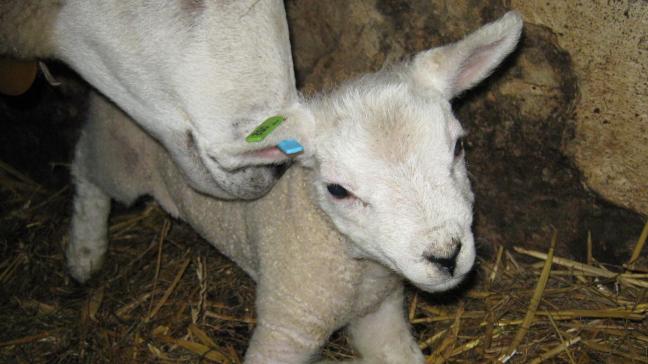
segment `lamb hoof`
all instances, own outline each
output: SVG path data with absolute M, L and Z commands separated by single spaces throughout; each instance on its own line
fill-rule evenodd
M 96 271 L 100 268 L 103 262 L 103 254 L 93 254 L 92 250 L 87 248 L 75 249 L 70 245 L 66 253 L 68 271 L 73 278 L 80 283 L 85 283 L 92 275 Z

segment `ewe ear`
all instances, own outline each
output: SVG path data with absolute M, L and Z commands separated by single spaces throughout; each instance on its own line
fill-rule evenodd
M 224 143 L 219 149 L 218 163 L 224 168 L 230 170 L 249 166 L 275 164 L 280 164 L 292 158 L 305 159 L 312 155 L 312 135 L 314 128 L 313 116 L 307 106 L 301 103 L 297 103 L 279 113 L 285 120 L 261 140 L 256 142 L 246 141 L 246 137 L 261 124 L 263 120 L 252 122 L 245 126 L 237 140 L 229 143 Z M 287 139 L 293 139 L 303 146 L 304 151 L 294 155 L 284 154 L 276 145 Z
M 519 13 L 510 11 L 497 21 L 487 24 L 458 42 L 419 53 L 414 59 L 412 67 L 412 75 L 415 81 L 426 87 L 432 87 L 436 89 L 449 99 L 472 87 L 488 76 L 515 47 L 519 39 L 522 29 L 523 21 Z

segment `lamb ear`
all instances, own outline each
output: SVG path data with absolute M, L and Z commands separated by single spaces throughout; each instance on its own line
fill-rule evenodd
M 414 59 L 412 66 L 412 77 L 425 87 L 431 87 L 436 89 L 449 99 L 474 86 L 489 75 L 516 46 L 522 31 L 523 21 L 519 13 L 511 10 L 498 20 L 482 27 L 458 42 L 419 53 Z
M 219 153 L 218 163 L 224 168 L 230 170 L 248 166 L 275 164 L 280 164 L 290 159 L 296 158 L 301 160 L 309 158 L 313 153 L 311 140 L 314 127 L 313 117 L 308 107 L 299 102 L 277 114 L 283 117 L 284 121 L 260 141 L 256 142 L 246 141 L 246 137 L 264 120 L 248 124 L 241 132 L 240 139 L 223 145 Z M 281 141 L 293 139 L 303 146 L 304 151 L 294 155 L 288 155 L 282 152 L 277 146 Z

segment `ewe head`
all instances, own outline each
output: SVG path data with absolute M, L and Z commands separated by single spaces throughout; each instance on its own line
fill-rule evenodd
M 57 30 L 52 32 L 60 52 L 56 56 L 71 66 L 103 94 L 113 101 L 164 147 L 194 189 L 216 197 L 250 199 L 260 197 L 273 186 L 277 178 L 274 167 L 239 165 L 234 169 L 226 163 L 232 156 L 219 149 L 221 145 L 232 141 L 240 129 L 269 113 L 276 112 L 297 99 L 285 12 L 281 1 L 240 0 L 236 1 L 152 1 L 124 2 L 80 1 L 68 6 L 57 6 Z M 23 6 L 32 10 L 40 7 L 30 3 Z
M 315 193 L 320 205 L 340 231 L 351 239 L 351 252 L 355 257 L 375 260 L 403 275 L 419 287 L 428 291 L 445 290 L 458 284 L 471 270 L 475 258 L 474 239 L 471 231 L 473 196 L 466 170 L 462 141 L 465 132 L 452 113 L 450 99 L 485 78 L 516 45 L 521 31 L 522 21 L 518 13 L 510 12 L 498 21 L 485 26 L 460 42 L 420 53 L 411 61 L 353 81 L 332 93 L 318 98 L 287 112 L 289 127 L 282 127 L 280 134 L 296 136 L 305 145 L 305 152 L 296 159 L 314 170 Z M 257 158 L 272 158 L 275 151 L 271 148 L 253 153 Z

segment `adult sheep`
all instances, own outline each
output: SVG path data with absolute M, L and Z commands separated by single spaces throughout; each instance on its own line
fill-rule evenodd
M 95 88 L 124 111 L 142 128 L 164 146 L 191 186 L 200 192 L 221 198 L 255 199 L 267 192 L 277 179 L 274 168 L 241 166 L 234 170 L 223 166 L 220 159 L 232 157 L 219 147 L 267 115 L 275 114 L 295 103 L 297 98 L 285 12 L 282 0 L 203 1 L 197 0 L 133 1 L 125 0 L 97 1 L 77 0 L 1 0 L 0 5 L 0 55 L 23 59 L 59 59 L 70 66 Z
M 141 194 L 150 194 L 172 215 L 190 223 L 205 239 L 241 266 L 257 283 L 257 324 L 245 358 L 245 363 L 304 363 L 312 360 L 333 331 L 348 325 L 353 343 L 361 356 L 355 363 L 423 363 L 423 356 L 410 333 L 403 311 L 403 289 L 401 275 L 426 292 L 442 291 L 458 285 L 471 270 L 476 253 L 471 229 L 473 200 L 460 141 L 465 132 L 452 114 L 450 100 L 488 75 L 517 44 L 523 23 L 518 13 L 510 12 L 494 23 L 488 24 L 459 42 L 420 53 L 413 60 L 349 82 L 332 93 L 301 101 L 285 113 L 286 121 L 261 143 L 245 144 L 243 133 L 237 137 L 241 141 L 225 145 L 234 156 L 229 165 L 257 163 L 282 163 L 287 158 L 273 145 L 289 136 L 298 139 L 306 148 L 279 183 L 263 198 L 250 202 L 217 200 L 195 192 L 186 182 L 165 150 L 112 105 L 97 97 L 93 102 L 91 118 L 78 145 L 74 169 L 77 185 L 68 262 L 71 272 L 80 281 L 86 280 L 98 265 L 106 249 L 107 219 L 111 198 L 128 204 Z

